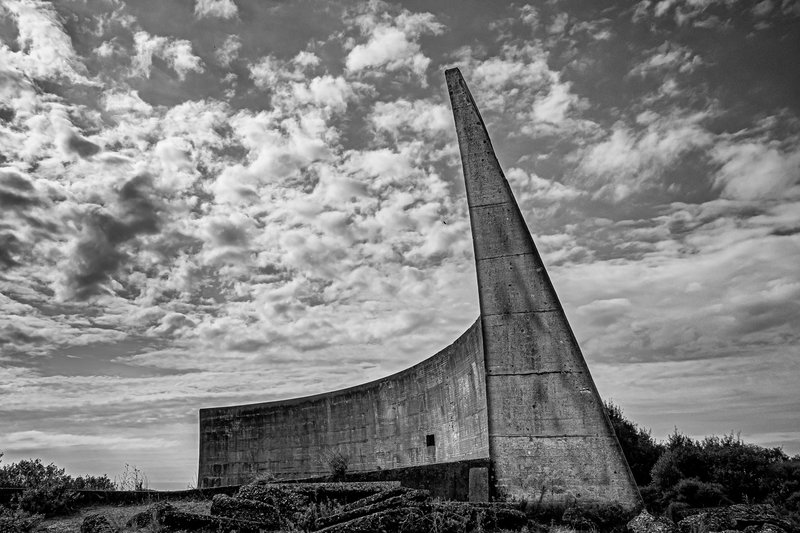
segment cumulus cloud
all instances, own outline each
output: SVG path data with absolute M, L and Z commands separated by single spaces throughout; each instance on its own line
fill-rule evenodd
M 459 62 L 468 69 L 473 93 L 479 96 L 480 104 L 484 117 L 491 121 L 494 115 L 514 116 L 519 122 L 519 128 L 513 133 L 534 136 L 561 131 L 569 131 L 580 136 L 597 128 L 595 123 L 579 117 L 580 111 L 586 107 L 585 101 L 572 91 L 572 82 L 562 80 L 562 75 L 559 71 L 551 69 L 548 63 L 549 53 L 541 41 L 520 41 L 505 43 L 498 54 L 486 57 L 479 56 L 470 48 L 461 49 L 457 54 Z
M 371 11 L 355 18 L 355 24 L 359 29 L 362 37 L 366 37 L 367 41 L 355 45 L 348 54 L 346 60 L 346 67 L 349 72 L 356 73 L 364 71 L 379 72 L 385 71 L 390 72 L 407 70 L 414 74 L 423 86 L 427 85 L 426 72 L 430 60 L 421 50 L 418 40 L 424 34 L 438 35 L 444 31 L 444 27 L 431 13 L 413 13 L 405 9 L 394 17 L 385 12 L 381 13 L 378 9 L 387 7 L 381 2 L 370 3 Z
M 618 201 L 628 196 L 643 187 L 662 177 L 664 169 L 675 163 L 683 156 L 693 150 L 704 149 L 713 144 L 714 136 L 701 124 L 707 114 L 698 114 L 667 116 L 649 115 L 644 119 L 644 123 L 631 127 L 622 123 L 615 124 L 609 135 L 603 140 L 585 149 L 578 169 L 583 173 L 598 180 L 601 186 L 596 194 L 600 196 L 606 195 Z
M 780 197 L 800 182 L 800 151 L 793 142 L 788 150 L 784 150 L 776 143 L 751 141 L 745 142 L 719 143 L 712 150 L 712 159 L 721 166 L 714 177 L 714 184 L 721 189 L 724 196 L 735 199 L 748 200 Z
M 65 31 L 53 6 L 47 3 L 31 0 L 9 1 L 5 6 L 11 14 L 17 26 L 18 34 L 19 51 L 13 53 L 4 44 L 0 49 L 0 56 L 9 64 L 14 66 L 33 78 L 52 79 L 64 78 L 73 83 L 90 84 L 90 80 L 86 76 L 86 69 L 74 49 L 71 38 Z
M 144 31 L 139 31 L 134 34 L 135 55 L 132 61 L 132 71 L 136 76 L 150 77 L 153 56 L 161 57 L 175 71 L 180 80 L 184 80 L 188 72 L 203 72 L 204 68 L 202 60 L 192 53 L 192 45 L 190 41 L 181 39 L 173 39 L 166 37 L 152 35 Z
M 441 138 L 443 132 L 452 126 L 452 118 L 450 110 L 443 104 L 422 100 L 410 101 L 402 99 L 391 102 L 376 102 L 369 118 L 376 130 L 388 133 L 396 138 L 404 132 L 414 135 L 424 135 L 432 139 Z
M 236 59 L 241 48 L 241 41 L 237 35 L 228 35 L 223 42 L 215 52 L 215 56 L 216 58 L 222 66 L 227 67 Z
M 632 75 L 645 76 L 652 73 L 664 76 L 664 72 L 673 70 L 682 73 L 690 73 L 702 64 L 702 59 L 690 49 L 685 46 L 677 45 L 668 41 L 666 41 L 655 50 L 649 52 L 648 57 L 632 69 L 630 73 Z
M 220 17 L 218 18 L 228 19 L 236 17 L 238 13 L 237 7 L 233 0 L 196 0 L 194 10 L 196 17 L 200 18 L 209 17 Z

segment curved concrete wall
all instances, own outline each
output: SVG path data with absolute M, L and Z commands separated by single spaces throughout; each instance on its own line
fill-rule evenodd
M 204 409 L 200 410 L 200 437 L 199 486 L 208 487 L 240 484 L 265 471 L 280 478 L 296 478 L 328 474 L 329 469 L 324 459 L 326 454 L 334 450 L 345 454 L 350 460 L 349 471 L 370 471 L 489 457 L 485 369 L 481 328 L 479 320 L 451 345 L 430 358 L 408 369 L 376 381 L 337 391 L 303 398 L 239 406 Z

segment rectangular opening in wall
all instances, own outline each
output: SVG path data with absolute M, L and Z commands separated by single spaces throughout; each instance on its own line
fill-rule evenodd
M 431 446 L 435 446 L 435 437 L 433 434 L 430 434 L 426 435 L 426 446 L 431 447 Z

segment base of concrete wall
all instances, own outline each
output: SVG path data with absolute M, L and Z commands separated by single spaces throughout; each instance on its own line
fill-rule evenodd
M 471 471 L 483 468 L 485 472 L 489 472 L 490 462 L 488 458 L 434 464 L 400 468 L 348 473 L 343 481 L 355 482 L 374 481 L 399 481 L 402 486 L 417 489 L 429 490 L 433 496 L 443 499 L 458 501 L 471 501 L 470 483 Z M 488 501 L 488 482 L 487 487 L 483 488 L 476 484 L 472 492 L 472 498 L 487 498 L 483 501 Z M 476 494 L 477 489 L 485 490 L 485 494 Z M 302 481 L 312 481 L 310 478 Z

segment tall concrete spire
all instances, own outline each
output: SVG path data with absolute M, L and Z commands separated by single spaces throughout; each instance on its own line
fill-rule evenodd
M 445 73 L 453 110 L 464 172 L 477 271 L 485 363 L 490 458 L 492 462 L 494 484 L 497 495 L 549 504 L 562 504 L 577 501 L 611 501 L 632 508 L 640 506 L 641 498 L 581 352 L 510 187 L 496 157 L 483 120 L 459 70 L 451 69 Z

